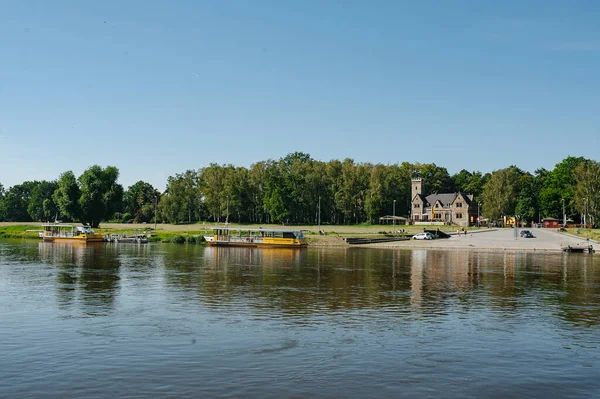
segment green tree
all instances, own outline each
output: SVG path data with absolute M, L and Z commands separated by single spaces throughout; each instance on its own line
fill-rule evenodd
M 40 182 L 34 182 L 35 184 L 31 191 L 30 199 L 28 204 L 27 211 L 33 221 L 46 221 L 55 220 L 58 216 L 58 207 L 53 198 L 53 194 L 58 187 L 57 181 L 42 181 Z
M 5 208 L 4 201 L 5 195 L 5 191 L 4 187 L 0 182 L 0 222 L 6 220 Z
M 125 192 L 123 198 L 125 212 L 130 214 L 137 223 L 145 222 L 149 222 L 153 220 L 154 216 L 155 203 L 160 196 L 157 190 L 149 183 L 140 180 L 128 188 Z
M 196 220 L 199 220 L 202 215 L 202 194 L 200 188 L 199 172 L 192 170 L 188 170 L 182 174 L 177 174 L 168 178 L 167 187 L 159 205 L 159 209 L 164 218 L 171 223 L 177 223 L 185 221 L 189 223 Z
M 569 156 L 556 165 L 554 169 L 545 177 L 539 196 L 541 212 L 548 217 L 560 217 L 563 213 L 563 199 L 565 203 L 565 211 L 567 216 L 574 215 L 576 212 L 573 201 L 574 196 L 575 178 L 574 172 L 576 167 L 585 160 L 583 157 L 575 157 Z
M 37 184 L 37 182 L 26 181 L 19 185 L 16 185 L 9 188 L 4 195 L 3 204 L 3 211 L 5 220 L 11 222 L 28 222 L 33 220 L 28 213 L 27 210 L 31 196 L 31 192 Z
M 84 171 L 78 179 L 81 194 L 78 200 L 80 211 L 79 218 L 81 222 L 86 223 L 94 227 L 98 227 L 101 221 L 111 217 L 120 209 L 122 209 L 123 197 L 123 187 L 117 183 L 119 172 L 117 167 L 109 166 L 103 169 L 98 165 L 93 165 Z
M 574 195 L 574 205 L 577 211 L 583 215 L 585 211 L 587 217 L 586 224 L 596 225 L 598 219 L 600 208 L 600 162 L 589 160 L 585 160 L 578 165 L 574 171 L 575 182 Z
M 482 194 L 483 204 L 483 215 L 491 220 L 497 220 L 504 216 L 511 216 L 515 215 L 516 200 L 519 192 L 519 187 L 522 171 L 515 166 L 495 171 L 491 174 L 490 179 L 485 186 Z
M 61 218 L 72 220 L 79 220 L 81 211 L 80 210 L 79 200 L 81 193 L 77 180 L 72 171 L 68 171 L 61 174 L 57 182 L 57 188 L 52 196 L 60 212 Z
M 430 164 L 418 164 L 418 163 L 412 166 L 419 172 L 424 181 L 424 188 L 425 192 L 430 194 L 439 193 L 448 193 L 454 191 L 454 184 L 446 168 L 440 167 L 434 163 Z
M 535 184 L 535 178 L 529 173 L 522 173 L 519 178 L 518 189 L 517 187 L 518 192 L 516 200 L 515 213 L 522 220 L 532 221 L 537 215 L 538 206 L 537 205 L 537 196 Z

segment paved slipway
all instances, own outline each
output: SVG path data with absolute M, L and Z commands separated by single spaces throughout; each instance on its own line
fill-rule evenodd
M 412 248 L 443 248 L 447 249 L 458 248 L 480 250 L 515 250 L 538 251 L 561 251 L 561 247 L 568 245 L 593 245 L 595 250 L 600 250 L 600 243 L 575 236 L 559 232 L 554 229 L 546 229 L 540 228 L 528 229 L 536 238 L 523 238 L 519 236 L 515 239 L 514 229 L 508 228 L 502 229 L 488 229 L 470 232 L 466 234 L 454 235 L 448 239 L 440 239 L 428 241 L 424 240 L 420 241 L 416 240 L 377 244 L 372 244 L 368 247 L 384 247 L 397 248 L 401 247 Z

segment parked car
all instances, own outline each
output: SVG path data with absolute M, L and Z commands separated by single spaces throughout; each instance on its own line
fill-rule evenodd
M 527 231 L 526 230 L 524 235 L 523 233 L 522 236 L 524 238 L 535 238 L 535 237 L 531 232 Z
M 412 238 L 416 240 L 430 240 L 434 239 L 434 237 L 431 233 L 425 232 L 421 232 L 423 233 L 419 233 L 413 236 Z
M 521 230 L 520 232 L 520 236 L 523 237 L 527 234 L 531 234 L 532 233 L 528 230 Z

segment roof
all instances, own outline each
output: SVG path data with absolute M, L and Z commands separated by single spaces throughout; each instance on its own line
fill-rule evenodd
M 404 220 L 404 221 L 408 220 L 407 218 L 399 216 L 393 216 L 388 215 L 378 218 L 381 220 Z
M 463 192 L 457 193 L 450 193 L 434 194 L 430 195 L 425 198 L 425 202 L 429 204 L 429 206 L 434 205 L 438 201 L 442 202 L 443 207 L 447 207 L 449 203 L 452 204 L 459 194 L 463 196 L 468 205 L 472 202 L 474 198 L 472 194 L 467 194 Z
M 443 194 L 433 194 L 426 197 L 426 201 L 429 205 L 433 205 L 438 201 L 440 201 L 444 207 L 446 207 L 453 202 L 456 196 L 456 193 L 445 193 Z
M 307 231 L 309 230 L 293 229 L 288 229 L 266 228 L 261 228 L 263 227 L 255 228 L 233 227 L 213 227 L 210 229 L 215 230 L 220 230 L 243 231 L 254 231 L 259 232 L 263 231 L 272 232 L 294 232 Z

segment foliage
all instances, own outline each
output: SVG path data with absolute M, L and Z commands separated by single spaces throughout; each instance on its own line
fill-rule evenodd
M 575 179 L 574 196 L 574 207 L 581 215 L 586 215 L 586 224 L 591 224 L 596 225 L 600 211 L 600 162 L 589 160 L 585 160 L 575 167 L 574 174 Z
M 96 164 L 85 170 L 78 180 L 81 194 L 78 200 L 80 210 L 79 219 L 81 222 L 89 224 L 93 227 L 98 227 L 101 221 L 112 216 L 116 212 L 122 208 L 123 194 L 123 187 L 117 183 L 119 172 L 117 168 L 113 166 L 107 166 L 104 170 Z
M 176 235 L 172 237 L 170 241 L 172 243 L 185 243 L 186 241 L 186 237 L 182 235 Z
M 179 223 L 185 221 L 190 223 L 194 220 L 199 220 L 202 215 L 202 201 L 199 183 L 199 175 L 197 171 L 189 170 L 182 174 L 177 174 L 173 177 L 169 177 L 166 190 L 159 203 L 159 211 L 164 219 L 172 223 Z
M 580 163 L 584 161 L 584 157 L 575 157 L 569 156 L 556 165 L 554 169 L 544 177 L 543 183 L 540 191 L 539 198 L 541 211 L 545 217 L 561 217 L 563 214 L 563 199 L 564 201 L 566 217 L 569 217 L 576 214 L 575 205 L 573 201 L 574 197 L 575 177 L 574 173 L 575 169 Z
M 492 173 L 490 179 L 484 187 L 482 197 L 484 205 L 483 210 L 483 215 L 491 220 L 497 220 L 504 216 L 515 215 L 515 208 L 517 203 L 516 199 L 519 192 L 519 184 L 521 176 L 524 173 L 514 165 L 508 168 L 495 171 Z
M 158 202 L 160 195 L 158 191 L 150 184 L 140 180 L 128 188 L 123 195 L 123 199 L 124 211 L 130 215 L 133 215 L 134 221 L 138 223 L 149 222 L 155 219 L 155 206 Z
M 28 212 L 28 208 L 31 198 L 31 194 L 34 189 L 40 182 L 34 181 L 27 181 L 21 184 L 13 186 L 7 190 L 2 201 L 2 211 L 4 220 L 11 222 L 21 221 L 25 222 L 34 221 Z
M 0 222 L 5 221 L 6 215 L 5 205 L 4 203 L 5 191 L 4 187 L 0 182 Z
M 62 218 L 73 220 L 78 220 L 80 213 L 81 213 L 80 208 L 79 200 L 81 193 L 78 183 L 72 171 L 67 171 L 60 175 L 57 183 L 57 187 L 52 196 L 60 212 Z
M 0 220 L 21 221 L 61 219 L 97 225 L 101 220 L 116 219 L 126 222 L 152 222 L 155 218 L 172 223 L 192 223 L 203 220 L 216 223 L 345 224 L 378 223 L 379 218 L 386 215 L 411 216 L 411 178 L 414 172 L 424 178 L 426 194 L 460 191 L 474 196 L 476 202 L 483 201 L 483 215 L 494 218 L 517 214 L 530 221 L 543 217 L 561 217 L 564 199 L 567 216 L 579 221 L 586 205 L 591 216 L 596 220 L 600 201 L 597 193 L 596 162 L 575 157 L 567 157 L 551 170 L 539 169 L 532 174 L 512 166 L 490 174 L 463 169 L 450 177 L 446 168 L 437 165 L 405 162 L 387 165 L 356 162 L 352 159 L 320 161 L 303 152 L 295 152 L 276 160 L 271 159 L 254 163 L 249 168 L 215 164 L 168 177 L 166 191 L 161 194 L 148 182 L 138 181 L 125 191 L 118 183 L 118 169 L 110 166 L 104 169 L 96 165 L 89 168 L 77 179 L 71 170 L 61 174 L 57 181 L 26 182 L 7 189 L 0 185 Z
M 40 182 L 36 182 L 35 186 L 32 188 L 27 210 L 32 220 L 39 221 L 49 221 L 56 220 L 59 212 L 58 207 L 52 195 L 58 187 L 57 181 L 42 181 Z

